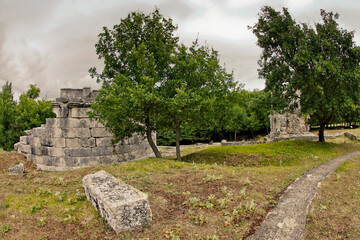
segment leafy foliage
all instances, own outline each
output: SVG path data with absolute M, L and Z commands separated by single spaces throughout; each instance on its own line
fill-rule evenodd
M 104 59 L 105 66 L 101 74 L 94 68 L 89 69 L 92 77 L 96 77 L 97 81 L 102 83 L 102 87 L 97 98 L 96 103 L 92 105 L 93 111 L 90 116 L 97 119 L 104 124 L 107 129 L 113 133 L 116 141 L 130 135 L 134 132 L 146 133 L 149 143 L 157 157 L 161 157 L 160 153 L 153 142 L 151 135 L 152 131 L 157 129 L 156 120 L 160 112 L 160 99 L 158 91 L 160 85 L 167 79 L 170 68 L 170 60 L 177 42 L 178 38 L 173 35 L 176 28 L 173 24 L 171 19 L 164 18 L 157 9 L 153 13 L 146 15 L 140 12 L 132 12 L 111 30 L 105 27 L 103 33 L 99 34 L 99 40 L 95 47 L 100 59 Z
M 157 8 L 153 13 L 146 15 L 140 12 L 132 12 L 111 30 L 104 27 L 104 32 L 99 35 L 99 40 L 95 47 L 100 59 L 104 59 L 105 66 L 101 74 L 94 68 L 90 69 L 90 74 L 103 84 L 96 101 L 92 106 L 93 110 L 89 117 L 98 119 L 107 129 L 113 133 L 115 142 L 136 132 L 146 134 L 149 143 L 157 157 L 162 157 L 151 137 L 152 131 L 159 130 L 172 130 L 176 133 L 177 151 L 178 159 L 180 159 L 179 144 L 181 134 L 180 129 L 185 126 L 204 124 L 205 115 L 218 116 L 219 108 L 215 106 L 222 102 L 236 85 L 231 74 L 227 74 L 224 68 L 220 66 L 218 52 L 208 46 L 199 46 L 197 39 L 190 48 L 178 43 L 178 38 L 174 35 L 177 27 L 173 25 L 172 20 L 164 18 Z M 216 115 L 210 111 L 216 109 Z
M 20 136 L 24 135 L 24 131 L 37 127 L 44 123 L 47 118 L 55 117 L 52 112 L 51 101 L 45 100 L 35 100 L 39 97 L 40 89 L 34 85 L 30 85 L 30 89 L 25 93 L 21 94 L 18 103 L 13 100 L 13 96 L 11 83 L 7 82 L 2 88 L 0 95 L 0 147 L 6 150 L 9 150 L 13 148 L 14 143 L 18 142 Z
M 17 131 L 17 126 L 15 121 L 16 111 L 16 103 L 13 99 L 12 84 L 6 81 L 6 84 L 2 87 L 2 91 L 0 93 L 0 147 L 4 148 L 5 150 L 12 149 L 13 144 L 18 140 Z
M 353 32 L 340 28 L 337 22 L 338 14 L 330 13 L 321 10 L 322 23 L 316 23 L 313 27 L 304 23 L 298 24 L 291 16 L 285 7 L 281 13 L 268 6 L 264 6 L 259 16 L 258 22 L 251 28 L 258 39 L 257 43 L 263 50 L 259 63 L 261 68 L 259 72 L 260 77 L 266 78 L 266 89 L 272 92 L 274 110 L 295 110 L 300 104 L 302 113 L 308 114 L 319 122 L 320 126 L 319 135 L 319 141 L 324 141 L 324 127 L 344 110 L 343 106 L 358 103 L 359 89 L 359 74 L 360 48 L 356 46 L 353 40 L 354 36 Z

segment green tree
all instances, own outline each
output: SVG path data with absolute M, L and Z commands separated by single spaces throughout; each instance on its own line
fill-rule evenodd
M 167 78 L 169 73 L 172 54 L 174 53 L 178 39 L 175 35 L 174 31 L 178 28 L 172 24 L 172 20 L 164 18 L 160 13 L 158 9 L 148 15 L 141 12 L 132 12 L 111 30 L 105 27 L 103 28 L 103 32 L 99 34 L 99 40 L 95 47 L 98 55 L 100 59 L 104 59 L 105 66 L 100 74 L 94 67 L 89 70 L 92 77 L 95 77 L 102 85 L 95 103 L 92 105 L 93 111 L 89 116 L 98 119 L 109 131 L 113 133 L 115 142 L 135 132 L 146 134 L 149 143 L 157 157 L 162 157 L 152 138 L 152 132 L 158 129 L 156 120 L 161 113 L 160 106 L 159 87 Z
M 16 112 L 16 103 L 13 99 L 12 84 L 7 81 L 3 87 L 2 85 L 2 90 L 0 93 L 0 147 L 6 150 L 9 150 L 13 148 L 13 144 L 18 140 L 18 135 L 16 134 L 17 128 L 15 120 Z
M 46 122 L 46 118 L 51 118 L 56 116 L 52 111 L 51 101 L 43 99 L 36 100 L 39 96 L 41 90 L 35 86 L 37 85 L 31 85 L 27 92 L 20 95 L 18 103 L 16 107 L 16 116 L 15 120 L 18 126 L 19 131 L 17 132 L 18 137 L 24 134 L 24 131 L 37 127 Z
M 216 108 L 220 103 L 224 103 L 231 92 L 236 86 L 232 74 L 227 74 L 225 68 L 220 65 L 219 60 L 218 52 L 207 46 L 199 46 L 197 39 L 189 49 L 183 44 L 177 48 L 169 77 L 160 88 L 162 94 L 163 112 L 164 125 L 171 129 L 175 132 L 176 148 L 177 159 L 181 161 L 180 150 L 181 127 L 184 125 L 190 125 L 194 126 L 204 124 L 207 115 L 215 116 L 211 109 Z M 215 115 L 221 115 L 218 110 Z
M 13 100 L 12 85 L 8 81 L 2 88 L 0 95 L 0 146 L 6 150 L 11 150 L 16 142 L 18 142 L 20 136 L 24 135 L 24 131 L 37 127 L 46 122 L 46 118 L 56 117 L 52 112 L 51 101 L 43 100 L 45 99 L 36 100 L 38 97 L 41 90 L 34 85 L 30 85 L 30 89 L 25 93 L 21 94 L 18 103 Z
M 275 110 L 292 110 L 301 106 L 301 110 L 304 114 L 308 114 L 319 122 L 320 126 L 319 133 L 319 141 L 324 143 L 324 128 L 335 116 L 340 115 L 343 103 L 357 103 L 359 94 L 359 72 L 360 50 L 353 41 L 354 33 L 340 28 L 337 22 L 338 14 L 328 13 L 321 9 L 322 23 L 315 23 L 313 27 L 304 23 L 298 24 L 291 16 L 285 7 L 283 13 L 279 12 L 268 6 L 264 6 L 259 16 L 258 22 L 251 28 L 258 39 L 257 44 L 263 49 L 260 61 L 260 67 L 259 76 L 266 79 L 266 89 L 271 92 Z

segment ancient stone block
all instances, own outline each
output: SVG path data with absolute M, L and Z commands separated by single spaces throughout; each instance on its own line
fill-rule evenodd
M 16 143 L 14 145 L 14 150 L 17 151 L 18 151 L 19 147 L 21 144 L 20 142 Z
M 59 157 L 46 156 L 42 156 L 43 164 L 43 165 L 50 166 L 60 166 L 61 164 L 61 158 Z
M 27 135 L 25 136 L 30 136 L 32 134 L 32 130 L 26 130 L 23 132 Z
M 115 154 L 114 148 L 112 147 L 94 147 L 96 148 L 92 148 L 92 154 L 95 156 L 102 156 L 111 155 Z
M 31 146 L 29 145 L 21 145 L 19 148 L 19 149 L 21 152 L 22 153 L 27 154 L 31 153 Z
M 76 137 L 89 138 L 90 136 L 90 129 L 88 128 L 74 128 L 72 129 L 62 129 L 62 131 L 63 137 L 68 138 L 78 138 Z
M 50 147 L 48 148 L 46 148 L 48 152 L 49 157 L 50 156 L 57 157 L 61 157 L 65 155 L 64 150 L 64 148 L 60 148 Z
M 66 158 L 67 157 L 84 157 L 93 156 L 93 153 L 91 148 L 83 148 L 79 147 L 81 148 L 74 148 L 64 149 Z
M 25 172 L 25 168 L 23 163 L 21 163 L 13 167 L 9 168 L 9 173 L 12 174 L 23 174 Z
M 75 118 L 87 118 L 89 117 L 87 113 L 87 112 L 91 111 L 91 108 L 71 108 L 70 111 L 70 117 Z
M 109 132 L 104 128 L 94 128 L 92 129 L 91 130 L 91 136 L 96 138 L 107 137 L 113 137 L 113 134 Z
M 28 137 L 26 136 L 20 136 L 20 143 L 23 144 L 28 144 Z
M 46 129 L 46 136 L 52 138 L 60 138 L 64 137 L 63 134 L 63 133 L 62 129 L 58 128 L 49 128 L 51 129 Z
M 106 137 L 104 138 L 96 138 L 95 137 L 96 141 L 95 145 L 98 146 L 111 146 L 112 144 L 111 140 L 113 139 L 110 137 Z
M 68 148 L 78 148 L 82 147 L 80 143 L 78 138 L 66 138 L 65 141 L 65 146 Z
M 350 139 L 351 140 L 358 141 L 358 139 L 357 135 L 354 134 L 349 132 L 345 132 L 344 135 L 346 137 Z
M 93 174 L 86 175 L 83 179 L 83 183 L 86 195 L 90 203 L 98 210 L 100 214 L 116 232 L 126 231 L 141 228 L 150 224 L 152 219 L 152 215 L 147 196 L 146 194 L 122 182 L 104 171 L 100 171 Z
M 48 137 L 40 139 L 40 142 L 42 146 L 53 147 L 60 148 L 65 147 L 65 139 L 63 138 L 55 138 Z
M 38 128 L 34 128 L 32 131 L 32 133 L 34 137 L 45 137 L 45 128 L 41 127 L 36 127 Z

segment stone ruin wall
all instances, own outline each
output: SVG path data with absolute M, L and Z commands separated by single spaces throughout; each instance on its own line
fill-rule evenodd
M 304 138 L 308 137 L 306 136 L 312 137 L 313 134 L 309 133 L 310 128 L 308 124 L 306 124 L 306 118 L 298 112 L 293 113 L 288 113 L 282 114 L 276 113 L 269 115 L 270 121 L 270 127 L 271 131 L 269 135 L 271 139 Z
M 25 131 L 26 136 L 20 136 L 20 142 L 14 145 L 15 150 L 20 153 L 26 154 L 27 158 L 33 161 L 39 169 L 51 171 L 61 171 L 74 169 L 82 167 L 104 164 L 110 164 L 139 159 L 152 156 L 153 152 L 147 141 L 145 136 L 135 134 L 130 138 L 126 138 L 114 146 L 111 144 L 112 134 L 106 130 L 102 124 L 95 121 L 90 121 L 87 112 L 91 110 L 90 105 L 96 98 L 98 91 L 93 91 L 89 88 L 81 89 L 60 89 L 60 96 L 52 105 L 52 111 L 56 114 L 56 118 L 50 118 L 46 119 L 46 123 L 39 127 Z M 156 137 L 154 133 L 154 142 Z

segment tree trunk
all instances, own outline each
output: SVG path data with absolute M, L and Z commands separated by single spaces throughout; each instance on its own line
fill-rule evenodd
M 326 125 L 325 123 L 321 123 L 320 125 L 319 132 L 319 142 L 325 142 L 324 131 Z
M 235 128 L 235 135 L 234 133 L 235 139 L 234 139 L 236 143 L 237 139 L 237 132 Z
M 180 125 L 177 119 L 175 117 L 176 137 L 176 156 L 178 161 L 181 161 L 180 143 L 180 128 L 179 124 Z
M 148 142 L 154 153 L 157 158 L 162 158 L 162 156 L 160 152 L 157 147 L 152 138 L 152 132 L 150 126 L 149 128 L 150 122 L 150 120 L 148 119 L 145 120 L 146 134 Z

